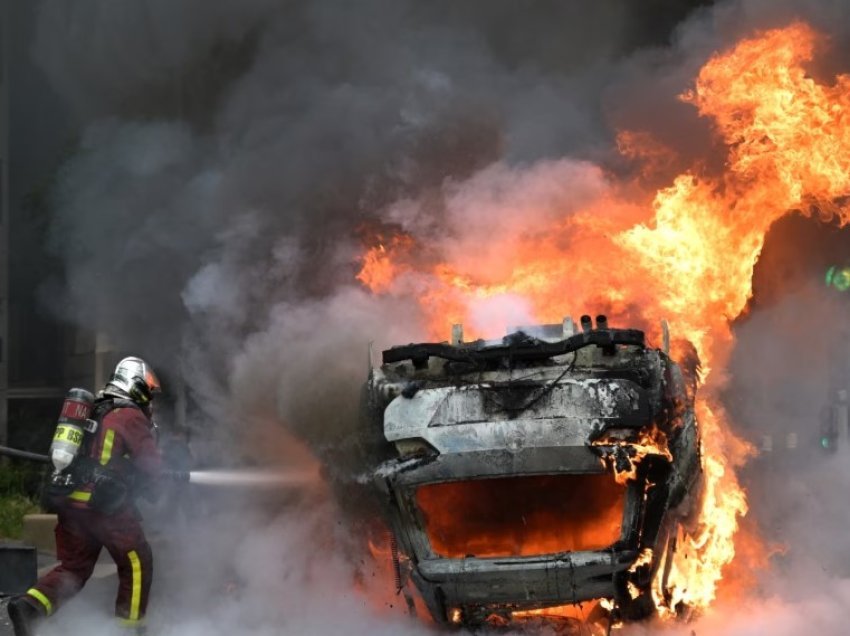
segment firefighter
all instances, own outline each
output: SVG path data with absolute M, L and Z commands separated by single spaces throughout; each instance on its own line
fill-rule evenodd
M 132 495 L 153 491 L 162 475 L 162 463 L 151 413 L 151 400 L 160 390 L 159 381 L 150 366 L 140 358 L 130 357 L 121 360 L 105 387 L 98 395 L 91 418 L 99 424 L 72 469 L 75 478 L 72 491 L 65 490 L 56 503 L 58 522 L 55 532 L 59 565 L 44 576 L 26 593 L 9 601 L 8 610 L 16 636 L 31 636 L 34 623 L 52 615 L 60 606 L 82 588 L 91 575 L 102 548 L 106 548 L 117 566 L 119 583 L 115 609 L 120 624 L 141 633 L 152 579 L 152 553 L 144 533 Z

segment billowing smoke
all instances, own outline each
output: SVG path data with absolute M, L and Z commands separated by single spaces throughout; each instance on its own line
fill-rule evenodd
M 501 1 L 325 0 L 281 3 L 270 0 L 150 0 L 144 3 L 42 0 L 34 55 L 83 125 L 74 154 L 61 169 L 54 190 L 50 248 L 66 260 L 65 318 L 105 332 L 118 349 L 138 352 L 185 383 L 198 410 L 192 418 L 203 439 L 215 439 L 217 459 L 266 462 L 293 457 L 291 434 L 322 460 L 349 444 L 356 422 L 358 389 L 366 374 L 368 343 L 379 349 L 423 337 L 423 324 L 414 302 L 369 294 L 355 279 L 364 234 L 398 227 L 488 267 L 498 267 L 499 255 L 488 250 L 488 233 L 519 233 L 525 224 L 557 218 L 604 194 L 607 172 L 628 174 L 635 167 L 615 151 L 616 129 L 646 131 L 674 152 L 672 162 L 648 177 L 662 181 L 699 156 L 718 161 L 708 123 L 677 99 L 710 53 L 756 28 L 777 26 L 801 16 L 835 39 L 829 43 L 839 54 L 850 39 L 850 7 L 840 0 L 736 0 L 700 9 L 675 27 L 666 2 L 647 4 L 664 20 L 652 21 L 628 0 L 586 3 Z M 192 600 L 158 620 L 171 633 L 323 633 L 337 628 L 361 634 L 421 630 L 396 607 L 389 618 L 373 610 L 361 590 L 378 578 L 327 492 L 307 501 L 295 498 L 279 516 L 216 499 L 215 524 L 188 542 L 195 546 L 175 559 L 198 577 L 156 584 Z M 842 476 L 832 463 L 815 472 L 801 467 L 799 487 L 784 476 L 774 492 L 776 514 L 786 506 L 784 538 L 804 554 L 819 554 L 839 533 L 841 514 L 819 509 L 807 493 Z M 766 585 L 767 602 L 761 602 L 731 630 L 712 615 L 704 622 L 709 633 L 759 633 L 768 607 L 779 617 L 803 610 L 837 617 L 848 585 L 834 583 L 835 599 L 817 600 L 796 586 Z M 508 293 L 479 308 L 480 324 L 526 321 L 530 311 Z M 770 351 L 772 370 L 795 367 L 812 349 L 792 346 Z M 821 399 L 802 384 L 789 393 L 783 378 L 763 376 L 770 391 L 809 401 Z M 806 533 L 808 516 L 820 511 L 825 522 L 817 546 Z M 760 409 L 752 420 L 770 428 L 788 412 Z M 736 381 L 764 370 L 757 364 L 732 369 Z M 786 305 L 750 320 L 781 321 Z M 822 632 L 839 634 L 838 624 L 825 617 Z M 741 339 L 753 348 L 761 335 L 747 336 L 742 326 Z M 235 523 L 220 507 L 240 513 Z M 237 592 L 222 590 L 233 578 Z
M 374 299 L 354 280 L 364 233 L 385 225 L 429 227 L 435 236 L 466 233 L 465 220 L 483 237 L 490 222 L 506 233 L 518 230 L 518 210 L 496 199 L 515 190 L 535 189 L 554 215 L 553 201 L 581 200 L 599 184 L 580 184 L 582 164 L 563 160 L 552 169 L 535 164 L 542 159 L 606 154 L 612 134 L 603 117 L 603 94 L 633 46 L 667 35 L 643 27 L 630 3 L 614 0 L 583 7 L 550 1 L 530 11 L 507 2 L 443 3 L 384 2 L 206 3 L 81 4 L 48 0 L 41 4 L 35 56 L 84 124 L 75 155 L 62 168 L 55 187 L 51 247 L 67 259 L 67 298 L 62 316 L 106 333 L 118 349 L 142 352 L 170 375 L 182 375 L 204 419 L 217 421 L 280 420 L 321 448 L 350 427 L 357 385 L 365 372 L 367 342 L 375 340 L 375 349 L 421 337 L 422 329 L 411 303 Z M 494 208 L 467 219 L 473 207 L 457 199 L 488 188 Z M 529 313 L 507 298 L 498 312 L 519 321 Z M 433 199 L 428 209 L 403 203 Z M 458 250 L 472 242 L 457 235 Z

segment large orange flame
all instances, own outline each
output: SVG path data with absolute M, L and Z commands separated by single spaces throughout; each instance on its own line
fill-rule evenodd
M 749 452 L 748 446 L 733 435 L 713 391 L 719 386 L 732 342 L 730 322 L 743 311 L 751 294 L 753 269 L 769 226 L 791 209 L 848 219 L 843 197 L 850 195 L 850 76 L 841 75 L 828 84 L 808 75 L 805 65 L 813 59 L 817 33 L 799 21 L 784 28 L 762 32 L 711 58 L 702 68 L 692 89 L 680 97 L 709 121 L 726 152 L 725 169 L 717 173 L 697 163 L 654 194 L 644 192 L 634 183 L 621 183 L 598 168 L 582 164 L 587 179 L 603 183 L 580 206 L 557 214 L 563 199 L 542 197 L 542 206 L 552 206 L 554 214 L 533 214 L 522 208 L 516 210 L 520 222 L 525 216 L 536 221 L 507 235 L 477 236 L 488 247 L 480 256 L 428 243 L 427 258 L 414 231 L 366 253 L 358 278 L 375 292 L 413 296 L 420 302 L 431 337 L 446 338 L 451 323 L 465 323 L 474 335 L 495 336 L 506 319 L 554 321 L 572 313 L 603 312 L 624 325 L 642 325 L 656 339 L 659 319 L 667 319 L 673 334 L 692 341 L 703 363 L 703 387 L 696 407 L 702 432 L 705 490 L 698 527 L 692 536 L 683 536 L 672 572 L 676 598 L 699 608 L 712 603 L 725 566 L 733 560 L 739 518 L 747 512 L 747 500 L 735 474 Z M 663 164 L 664 147 L 643 132 L 621 134 L 620 147 L 634 160 Z M 511 313 L 501 311 L 499 302 L 522 308 Z M 550 169 L 541 164 L 526 171 Z M 481 321 L 481 313 L 496 322 Z

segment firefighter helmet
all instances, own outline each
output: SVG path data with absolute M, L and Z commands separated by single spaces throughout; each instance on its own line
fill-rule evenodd
M 126 357 L 119 362 L 106 386 L 104 393 L 109 394 L 114 394 L 118 393 L 120 397 L 127 397 L 142 406 L 147 405 L 155 394 L 160 393 L 161 389 L 159 380 L 150 366 L 143 359 L 136 357 Z

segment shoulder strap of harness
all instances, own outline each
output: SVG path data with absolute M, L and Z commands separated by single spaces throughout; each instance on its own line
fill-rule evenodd
M 119 408 L 133 408 L 142 410 L 137 404 L 130 400 L 118 398 L 110 396 L 106 396 L 97 399 L 92 410 L 91 419 L 97 422 L 97 428 L 100 429 L 105 418 L 110 412 Z M 88 454 L 94 435 L 87 434 L 85 442 L 85 455 Z
M 136 403 L 130 400 L 118 398 L 111 396 L 105 396 L 96 399 L 91 415 L 91 419 L 97 422 L 97 430 L 99 431 L 106 416 L 114 410 L 121 408 L 133 408 L 142 410 Z M 91 446 L 97 433 L 86 433 L 84 440 L 84 450 L 78 458 L 78 462 L 83 473 L 88 480 L 89 472 L 94 468 L 98 466 L 97 462 L 92 460 L 90 456 Z
M 106 416 L 113 410 L 120 408 L 132 408 L 142 410 L 136 403 L 131 400 L 112 397 L 100 397 L 95 403 L 92 414 L 92 418 L 100 424 Z

